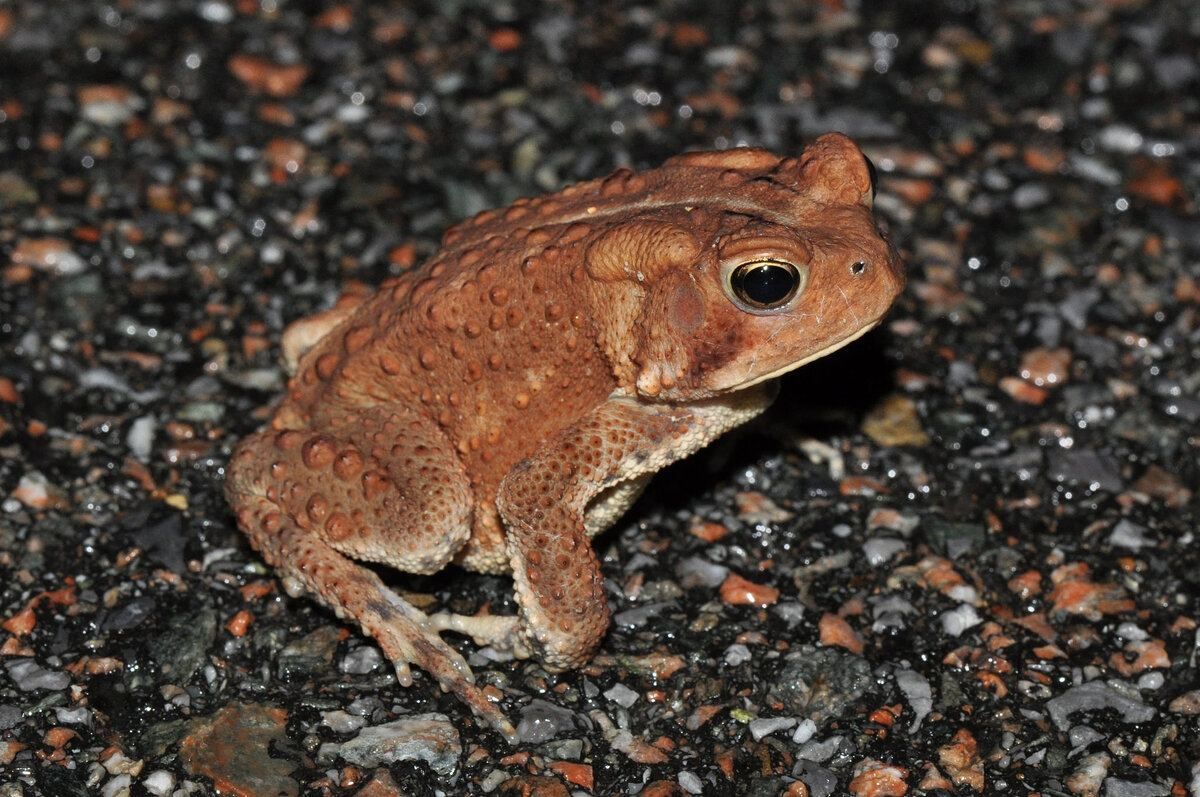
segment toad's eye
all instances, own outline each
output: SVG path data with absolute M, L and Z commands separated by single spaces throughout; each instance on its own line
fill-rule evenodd
M 786 304 L 802 289 L 807 274 L 789 262 L 778 260 L 754 260 L 737 265 L 729 274 L 729 289 L 734 300 L 748 310 L 754 312 L 773 310 Z

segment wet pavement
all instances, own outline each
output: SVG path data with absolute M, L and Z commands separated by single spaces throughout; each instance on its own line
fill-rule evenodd
M 450 4 L 249 2 L 0 2 L 0 795 L 398 794 L 859 795 L 947 794 L 1200 795 L 1199 545 L 1200 360 L 1200 22 L 1187 2 L 818 4 Z M 454 640 L 522 735 L 512 747 L 422 675 L 405 690 L 371 641 L 306 598 L 289 598 L 236 528 L 220 489 L 231 444 L 257 426 L 283 383 L 278 340 L 284 325 L 428 258 L 445 227 L 473 213 L 627 166 L 647 167 L 683 150 L 754 144 L 790 154 L 827 129 L 854 136 L 880 169 L 876 211 L 907 259 L 910 285 L 880 331 L 790 377 L 768 416 L 663 475 L 598 545 L 615 626 L 589 666 L 561 675 Z M 508 580 L 455 572 L 392 581 L 422 608 L 513 613 Z

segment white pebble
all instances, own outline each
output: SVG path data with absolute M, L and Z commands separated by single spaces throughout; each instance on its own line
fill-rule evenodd
M 322 724 L 337 733 L 350 733 L 358 730 L 365 726 L 366 722 L 365 717 L 353 715 L 341 710 L 322 711 Z
M 148 461 L 151 455 L 154 435 L 157 427 L 157 419 L 152 415 L 145 415 L 134 420 L 130 425 L 127 437 L 127 443 L 135 458 L 143 462 Z
M 1165 684 L 1165 677 L 1163 673 L 1159 671 L 1146 672 L 1138 678 L 1137 685 L 1140 690 L 1147 691 L 1154 691 L 1159 689 Z
M 728 666 L 735 667 L 750 661 L 752 657 L 749 648 L 744 644 L 736 643 L 731 645 L 726 649 L 723 661 Z
M 101 793 L 103 797 L 128 797 L 131 793 L 132 777 L 126 773 L 113 778 L 106 783 Z
M 172 793 L 176 782 L 173 774 L 165 770 L 156 770 L 147 775 L 142 782 L 143 787 L 151 794 L 155 797 L 166 797 Z
M 631 707 L 639 698 L 639 693 L 622 683 L 616 683 L 614 686 L 604 692 L 604 696 L 609 700 L 625 708 Z
M 1149 634 L 1135 623 L 1126 621 L 1119 624 L 1116 630 L 1118 636 L 1127 641 L 1144 641 L 1150 638 Z
M 768 718 L 756 718 L 748 724 L 749 731 L 756 742 L 769 735 L 782 730 L 788 730 L 798 723 L 795 717 L 770 717 Z
M 344 673 L 355 675 L 365 675 L 377 669 L 384 662 L 378 647 L 367 645 L 362 645 L 352 650 L 345 655 L 341 662 L 341 668 Z
M 981 618 L 972 606 L 965 604 L 943 613 L 939 618 L 944 631 L 952 637 L 958 637 L 968 629 L 983 622 Z
M 947 594 L 950 598 L 965 604 L 977 605 L 979 601 L 978 593 L 974 587 L 966 584 L 961 584 L 951 587 Z
M 868 563 L 873 566 L 879 566 L 891 560 L 894 556 L 908 547 L 908 543 L 904 540 L 891 538 L 873 538 L 865 542 L 862 547 Z
M 234 17 L 234 13 L 232 8 L 228 4 L 214 0 L 210 0 L 199 5 L 198 12 L 201 17 L 207 21 L 217 24 L 227 24 L 233 21 Z
M 804 744 L 811 740 L 817 731 L 817 726 L 814 720 L 810 718 L 805 718 L 799 722 L 792 736 L 792 741 L 797 744 Z
M 1098 142 L 1101 148 L 1108 151 L 1123 154 L 1133 154 L 1139 151 L 1143 145 L 1144 139 L 1142 134 L 1130 126 L 1122 123 L 1114 123 L 1102 129 L 1098 136 Z
M 681 789 L 690 794 L 703 794 L 703 784 L 699 777 L 690 771 L 684 770 L 679 772 L 677 782 Z

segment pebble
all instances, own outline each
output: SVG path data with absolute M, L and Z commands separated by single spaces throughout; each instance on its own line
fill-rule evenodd
M 343 734 L 354 733 L 366 725 L 366 717 L 359 716 L 340 710 L 321 712 L 322 724 L 336 733 Z
M 765 607 L 775 603 L 779 597 L 779 590 L 770 586 L 752 582 L 734 573 L 730 573 L 722 583 L 720 587 L 721 598 L 724 602 L 735 605 L 751 605 Z
M 1091 580 L 1089 568 L 1083 563 L 1067 563 L 1055 569 L 1051 575 L 1053 587 L 1046 597 L 1054 610 L 1082 616 L 1095 621 L 1107 615 L 1118 614 L 1133 609 L 1135 604 L 1122 587 L 1114 583 L 1098 583 Z
M 690 589 L 694 587 L 715 588 L 721 584 L 729 575 L 729 568 L 723 565 L 717 564 L 702 556 L 690 556 L 681 560 L 675 570 L 675 575 L 681 587 L 685 589 Z
M 668 601 L 659 601 L 638 606 L 613 614 L 613 624 L 629 628 L 638 628 L 644 626 L 649 622 L 660 615 L 672 604 Z
M 21 721 L 23 717 L 21 709 L 14 705 L 6 703 L 0 705 L 0 730 L 8 730 L 17 726 Z
M 754 491 L 744 491 L 734 495 L 739 511 L 738 518 L 751 525 L 765 525 L 782 523 L 794 517 L 794 513 L 779 506 L 769 498 L 761 493 Z
M 932 689 L 927 679 L 917 672 L 910 669 L 899 669 L 894 674 L 897 685 L 901 690 L 914 714 L 914 718 L 908 730 L 915 733 L 932 710 L 933 705 L 932 694 Z
M 113 85 L 91 85 L 79 88 L 78 95 L 81 115 L 84 120 L 103 126 L 113 126 L 123 124 L 129 121 L 137 111 L 144 107 L 143 100 L 125 87 Z
M 775 604 L 772 608 L 773 613 L 789 628 L 794 628 L 803 621 L 806 613 L 806 609 L 802 602 L 796 601 L 785 601 Z
M 1177 476 L 1167 472 L 1156 466 L 1151 466 L 1146 471 L 1130 488 L 1139 500 L 1150 501 L 1156 500 L 1161 501 L 1171 508 L 1179 508 L 1187 505 L 1193 495 L 1193 490 L 1185 487 Z M 1123 519 L 1118 524 L 1118 528 L 1127 520 Z
M 16 487 L 10 496 L 31 509 L 40 510 L 66 506 L 67 502 L 65 493 L 59 488 L 51 483 L 45 475 L 38 471 L 29 471 L 22 475 Z
M 1174 698 L 1168 705 L 1168 710 L 1174 713 L 1190 716 L 1200 716 L 1200 689 L 1186 692 Z
M 607 699 L 625 708 L 630 708 L 640 697 L 639 693 L 622 683 L 617 683 L 603 693 Z
M 677 776 L 677 781 L 681 789 L 689 794 L 700 795 L 704 793 L 704 785 L 700 778 L 694 773 L 688 770 L 680 770 Z
M 569 783 L 590 791 L 594 784 L 594 777 L 593 768 L 589 765 L 577 763 L 573 761 L 558 760 L 549 762 L 549 769 L 563 777 Z
M 813 739 L 818 729 L 816 723 L 810 718 L 801 718 L 797 724 L 795 730 L 792 735 L 792 742 L 797 745 L 806 745 L 809 741 Z
M 1094 729 L 1085 725 L 1076 725 L 1071 727 L 1068 733 L 1068 737 L 1073 748 L 1072 752 L 1076 753 L 1104 739 L 1105 735 Z
M 842 710 L 865 692 L 873 681 L 870 667 L 865 659 L 858 655 L 839 648 L 799 645 L 786 655 L 784 665 L 770 689 L 770 694 L 781 702 L 786 710 L 798 716 L 806 716 L 817 722 L 823 722 L 829 717 L 839 715 Z
M 173 793 L 177 782 L 173 774 L 165 770 L 160 769 L 150 772 L 141 782 L 142 786 L 148 792 L 155 797 L 167 797 Z
M 1146 672 L 1139 676 L 1135 684 L 1139 690 L 1145 692 L 1160 690 L 1166 682 L 1166 677 L 1163 671 Z M 1167 665 L 1154 665 L 1157 666 L 1169 666 L 1169 660 Z
M 13 249 L 10 256 L 13 264 L 26 265 L 65 276 L 79 274 L 87 268 L 87 262 L 79 255 L 73 251 L 67 241 L 57 238 L 40 238 L 34 239 L 22 238 Z
M 863 544 L 862 548 L 867 561 L 871 566 L 880 566 L 892 559 L 898 554 L 908 549 L 909 544 L 906 540 L 890 538 L 873 538 L 868 540 Z
M 873 596 L 869 599 L 873 618 L 872 632 L 878 633 L 890 628 L 903 628 L 907 625 L 905 617 L 918 613 L 918 609 L 908 600 L 900 595 L 888 595 L 884 596 Z
M 924 446 L 930 442 L 929 435 L 924 431 L 916 405 L 912 399 L 906 396 L 893 394 L 880 401 L 864 418 L 861 430 L 879 445 L 887 447 L 902 446 Z
M 1149 634 L 1139 626 L 1132 622 L 1122 622 L 1116 626 L 1116 633 L 1122 640 L 1142 642 L 1150 639 Z
M 1054 387 L 1065 383 L 1068 378 L 1073 355 L 1068 349 L 1062 348 L 1054 349 L 1038 348 L 1025 353 L 1019 367 L 1019 377 L 1039 387 Z
M 1108 709 L 1116 712 L 1124 722 L 1131 723 L 1149 722 L 1158 713 L 1152 706 L 1148 706 L 1139 699 L 1136 690 L 1124 684 L 1095 680 L 1073 687 L 1048 701 L 1046 705 L 1053 723 L 1061 730 L 1069 728 L 1069 719 L 1072 715 Z
M 439 713 L 425 713 L 401 718 L 385 724 L 363 727 L 354 738 L 344 742 L 322 744 L 318 752 L 320 758 L 329 761 L 338 756 L 353 764 L 364 767 L 376 767 L 406 761 L 422 761 L 441 777 L 449 777 L 457 771 L 461 749 L 458 732 L 447 716 Z
M 1198 69 L 1194 61 L 1185 54 L 1181 53 L 1172 53 L 1158 57 L 1152 62 L 1156 79 L 1165 87 L 1172 90 L 1178 90 L 1186 88 L 1190 84 L 1196 82 Z
M 1014 207 L 1023 211 L 1029 210 L 1047 204 L 1052 198 L 1051 191 L 1042 183 L 1025 183 L 1014 188 L 1011 201 Z
M 1119 492 L 1124 485 L 1119 466 L 1114 457 L 1095 451 L 1082 448 L 1054 448 L 1047 451 L 1047 475 L 1054 480 L 1065 483 L 1085 486 L 1091 490 L 1106 490 L 1112 492 Z
M 865 759 L 854 766 L 854 776 L 847 787 L 848 793 L 857 797 L 901 797 L 908 793 L 907 779 L 910 772 L 904 767 L 891 765 L 885 762 L 873 759 Z
M 70 685 L 71 677 L 67 672 L 51 670 L 44 667 L 33 658 L 12 658 L 3 662 L 9 677 L 21 691 L 27 692 L 43 689 L 57 691 L 65 689 Z
M 1144 144 L 1144 136 L 1131 126 L 1124 123 L 1113 123 L 1103 127 L 1096 137 L 1097 142 L 1101 148 L 1107 151 L 1127 155 L 1139 152 Z
M 542 699 L 534 699 L 521 710 L 520 718 L 516 729 L 522 744 L 532 745 L 543 743 L 558 736 L 574 732 L 576 727 L 576 714 L 569 709 Z
M 950 637 L 959 637 L 969 629 L 983 622 L 983 618 L 977 613 L 973 606 L 966 604 L 962 604 L 954 609 L 944 612 L 938 617 L 943 629 Z
M 153 402 L 161 397 L 161 391 L 153 388 L 142 390 L 135 390 L 125 378 L 109 369 L 103 368 L 90 368 L 79 375 L 79 386 L 86 389 L 103 390 L 109 390 L 128 397 L 136 403 L 145 404 Z
M 727 647 L 722 659 L 725 665 L 731 667 L 738 667 L 752 660 L 753 656 L 748 646 L 740 643 L 736 643 Z
M 273 97 L 286 97 L 296 93 L 302 83 L 308 77 L 308 67 L 299 64 L 287 65 L 278 64 L 262 57 L 245 54 L 237 54 L 230 58 L 228 64 L 229 71 L 239 80 L 251 88 Z
M 154 436 L 157 428 L 157 420 L 154 416 L 146 415 L 136 419 L 130 424 L 127 436 L 127 444 L 134 456 L 143 462 L 147 462 L 150 458 L 153 451 Z
M 959 729 L 949 743 L 938 749 L 939 763 L 955 786 L 965 786 L 979 793 L 984 791 L 986 784 L 984 772 L 984 763 L 979 755 L 978 744 L 973 735 L 966 729 Z
M 139 775 L 144 765 L 143 760 L 132 758 L 122 750 L 114 746 L 108 749 L 100 762 L 106 771 L 111 775 L 125 774 L 135 776 Z
M 280 678 L 285 680 L 300 679 L 331 671 L 334 667 L 334 658 L 343 633 L 340 629 L 332 625 L 326 625 L 319 628 L 304 636 L 289 642 L 277 655 L 275 661 L 275 668 Z
M 197 14 L 203 19 L 209 22 L 219 25 L 224 25 L 233 21 L 235 17 L 234 9 L 228 4 L 219 0 L 204 0 L 197 6 Z
M 772 717 L 770 718 L 758 718 L 753 720 L 748 724 L 748 728 L 755 741 L 760 741 L 767 736 L 793 728 L 799 721 L 794 717 Z
M 825 613 L 818 623 L 820 641 L 822 645 L 840 647 L 856 654 L 862 654 L 864 647 L 862 639 L 844 618 L 831 613 Z
M 1119 185 L 1122 178 L 1120 171 L 1103 160 L 1073 152 L 1069 157 L 1070 168 L 1073 172 L 1083 178 L 1108 187 Z
M 1169 787 L 1149 781 L 1130 781 L 1109 777 L 1104 782 L 1103 797 L 1167 797 L 1172 793 Z
M 838 792 L 839 785 L 837 775 L 830 770 L 802 760 L 798 774 L 802 781 L 808 788 L 810 797 L 830 797 Z
M 378 670 L 385 665 L 382 654 L 378 648 L 373 645 L 361 645 L 350 650 L 341 660 L 340 666 L 342 671 L 351 675 L 365 675 Z
M 129 797 L 131 788 L 133 784 L 133 777 L 127 774 L 123 774 L 109 779 L 99 793 L 104 797 Z
M 90 724 L 93 719 L 92 713 L 87 707 L 78 707 L 72 708 L 58 707 L 54 710 L 56 719 L 60 724 L 69 725 L 79 725 Z
M 1000 382 L 1000 388 L 1015 400 L 1029 405 L 1041 405 L 1048 399 L 1048 392 L 1016 377 L 1004 377 Z
M 271 794 L 275 797 L 299 797 L 298 783 L 291 777 L 292 765 L 281 759 L 263 755 L 262 751 L 286 742 L 285 731 L 287 712 L 278 708 L 233 702 L 211 715 L 194 719 L 188 725 L 187 734 L 179 744 L 179 761 L 192 772 L 211 778 L 218 792 Z
M 1062 301 L 1058 303 L 1056 309 L 1060 317 L 1074 329 L 1082 331 L 1086 328 L 1091 311 L 1103 297 L 1102 291 L 1094 285 L 1071 290 Z M 1116 352 L 1103 341 L 1092 345 L 1098 346 L 1097 352 L 1099 356 L 1095 358 L 1102 364 L 1116 356 Z

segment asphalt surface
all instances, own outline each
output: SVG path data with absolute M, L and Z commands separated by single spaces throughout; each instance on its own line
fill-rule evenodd
M 1200 20 L 1187 2 L 697 3 L 576 5 L 547 3 L 23 2 L 0 5 L 0 795 L 412 794 L 873 795 L 931 794 L 1200 795 L 1200 676 L 1198 670 L 1200 363 Z M 220 487 L 232 443 L 256 427 L 283 384 L 278 338 L 286 324 L 425 260 L 447 226 L 481 210 L 689 150 L 752 144 L 791 154 L 828 129 L 855 137 L 879 167 L 877 213 L 908 261 L 909 287 L 879 331 L 786 379 L 780 400 L 764 419 L 664 474 L 617 526 L 597 541 L 616 622 L 594 662 L 558 676 L 454 639 L 522 735 L 513 747 L 423 677 L 404 690 L 371 641 L 307 599 L 289 598 L 236 528 Z M 427 609 L 514 612 L 508 580 L 450 571 L 429 578 L 385 577 Z

